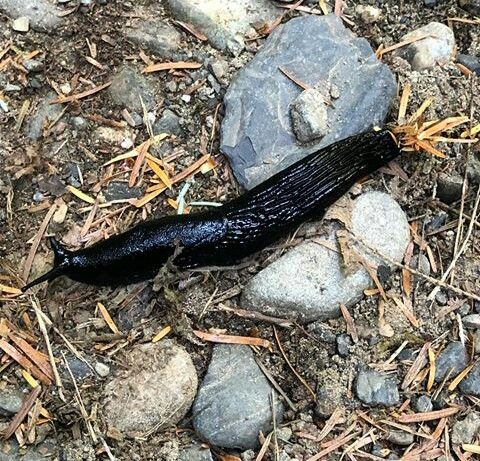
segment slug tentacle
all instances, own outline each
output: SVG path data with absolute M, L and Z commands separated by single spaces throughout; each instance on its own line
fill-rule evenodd
M 86 283 L 98 285 L 118 285 L 132 283 L 152 278 L 165 263 L 173 256 L 173 263 L 179 270 L 192 268 L 216 266 L 231 266 L 258 251 L 270 245 L 305 221 L 322 216 L 326 209 L 351 188 L 355 182 L 373 172 L 399 155 L 400 151 L 395 141 L 388 131 L 366 133 L 339 141 L 307 156 L 236 199 L 217 209 L 197 214 L 169 216 L 152 221 L 143 222 L 122 234 L 114 236 L 83 249 L 73 252 L 65 249 L 52 237 L 50 243 L 55 254 L 54 269 L 26 285 L 23 291 L 39 283 L 52 280 L 61 275 L 66 275 L 72 279 Z M 182 248 L 177 256 L 174 252 L 178 246 Z

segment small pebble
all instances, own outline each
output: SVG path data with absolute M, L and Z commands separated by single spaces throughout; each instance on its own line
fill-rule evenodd
M 462 318 L 462 322 L 464 326 L 464 327 L 474 329 L 480 329 L 480 314 L 471 314 Z
M 23 16 L 14 20 L 12 24 L 12 29 L 18 32 L 28 32 L 29 30 L 29 18 L 25 16 Z
M 43 201 L 44 197 L 44 196 L 40 191 L 36 191 L 33 195 L 33 199 L 35 202 L 39 202 Z
M 30 72 L 35 73 L 40 72 L 44 70 L 44 64 L 42 61 L 35 59 L 27 59 L 23 61 L 23 66 L 30 74 Z
M 419 396 L 415 403 L 415 407 L 417 411 L 423 413 L 432 411 L 433 407 L 433 405 L 431 399 L 426 395 L 422 395 L 420 396 Z
M 400 430 L 390 430 L 386 438 L 388 441 L 396 445 L 403 446 L 408 446 L 414 442 L 414 438 L 413 434 Z
M 457 62 L 460 64 L 464 65 L 466 67 L 471 71 L 478 75 L 480 75 L 480 58 L 476 56 L 463 54 L 459 54 L 457 57 Z
M 97 374 L 101 377 L 106 377 L 109 375 L 110 371 L 110 367 L 107 365 L 101 362 L 96 362 L 95 366 L 95 370 Z
M 448 298 L 446 294 L 442 291 L 441 290 L 437 292 L 435 296 L 435 299 L 439 305 L 446 305 Z
M 338 354 L 342 357 L 347 357 L 350 353 L 350 348 L 353 344 L 350 335 L 346 334 L 343 334 L 336 337 L 337 349 Z
M 184 94 L 181 98 L 183 102 L 189 103 L 191 100 L 191 95 Z

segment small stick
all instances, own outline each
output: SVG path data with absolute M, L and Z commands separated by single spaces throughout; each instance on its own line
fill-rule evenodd
M 31 391 L 27 398 L 23 403 L 21 408 L 12 420 L 6 430 L 2 438 L 5 440 L 11 437 L 15 432 L 25 417 L 33 406 L 35 402 L 42 390 L 42 387 L 39 385 Z
M 35 256 L 39 246 L 42 238 L 54 213 L 55 213 L 57 206 L 56 204 L 53 204 L 47 213 L 36 235 L 35 236 L 23 270 L 22 277 L 23 281 L 26 282 L 30 274 L 31 269 L 33 262 Z
M 316 396 L 313 390 L 312 389 L 305 380 L 295 369 L 291 363 L 286 355 L 282 345 L 280 341 L 279 336 L 277 330 L 273 324 L 274 335 L 280 350 L 286 362 L 291 370 L 301 383 L 305 386 L 308 391 L 313 397 L 313 398 L 316 402 Z
M 63 402 L 67 401 L 66 400 L 63 394 L 63 385 L 57 368 L 50 341 L 44 320 L 43 319 L 41 311 L 35 300 L 31 296 L 31 303 L 36 314 L 37 320 L 41 331 L 44 337 L 46 344 L 51 366 L 55 379 L 56 385 L 58 388 L 58 392 L 60 397 Z
M 472 210 L 472 219 L 469 224 L 465 238 L 460 248 L 457 253 L 452 260 L 450 264 L 442 276 L 440 280 L 443 284 L 445 282 L 453 268 L 454 268 L 459 258 L 465 251 L 468 245 L 473 229 L 475 220 L 476 220 L 478 208 L 480 200 L 480 185 L 477 191 L 473 212 Z M 428 300 L 432 301 L 439 290 L 439 286 L 436 286 L 427 297 Z M 480 300 L 480 297 L 475 298 Z
M 257 364 L 266 377 L 270 382 L 273 386 L 285 400 L 289 407 L 295 412 L 297 411 L 296 407 L 295 406 L 283 390 L 278 383 L 273 377 L 263 363 L 259 358 L 260 357 L 255 357 L 255 360 Z

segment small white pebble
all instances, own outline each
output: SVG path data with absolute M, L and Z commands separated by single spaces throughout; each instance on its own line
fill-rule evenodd
M 28 32 L 29 28 L 29 18 L 25 16 L 23 16 L 14 20 L 12 24 L 12 29 L 18 32 Z
M 126 149 L 130 149 L 134 145 L 133 141 L 129 138 L 126 138 L 122 141 L 121 146 L 122 148 Z
M 71 85 L 67 82 L 61 85 L 60 84 L 60 89 L 63 94 L 67 95 L 71 93 L 72 89 L 71 90 Z
M 7 104 L 4 100 L 0 99 L 0 108 L 5 112 L 9 112 L 9 109 Z
M 110 371 L 110 370 L 109 366 L 105 364 L 100 362 L 96 362 L 95 366 L 95 370 L 97 374 L 101 377 L 105 377 L 109 375 Z
M 182 95 L 181 100 L 187 103 L 189 103 L 191 100 L 191 95 Z

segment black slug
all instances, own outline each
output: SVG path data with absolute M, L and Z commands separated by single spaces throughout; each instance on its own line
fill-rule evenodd
M 90 284 L 113 286 L 132 283 L 153 278 L 169 258 L 177 269 L 184 269 L 213 266 L 229 266 L 270 245 L 305 221 L 321 217 L 326 209 L 351 188 L 355 182 L 373 172 L 399 155 L 400 151 L 391 135 L 388 131 L 366 133 L 345 139 L 307 156 L 236 199 L 218 208 L 196 214 L 169 216 L 141 223 L 126 232 L 109 238 L 84 249 L 73 251 L 66 250 L 54 238 L 50 239 L 54 254 L 54 267 L 50 271 L 23 287 L 23 292 L 35 285 L 64 275 L 74 280 Z

